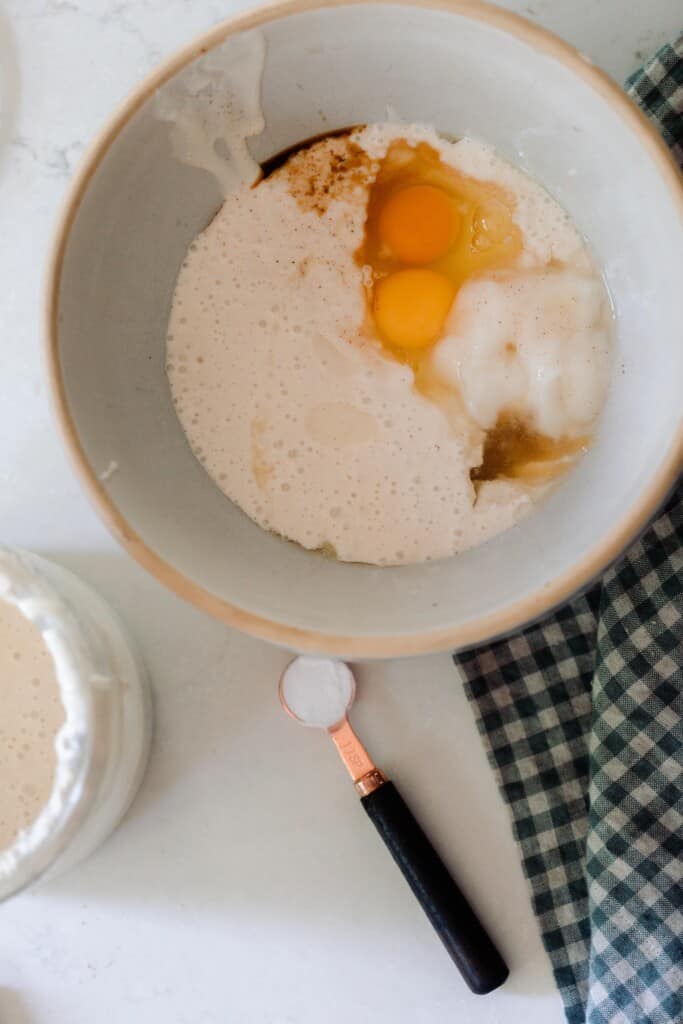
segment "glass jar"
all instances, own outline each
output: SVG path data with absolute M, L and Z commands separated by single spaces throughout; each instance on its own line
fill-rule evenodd
M 18 833 L 9 846 L 0 852 L 0 901 L 42 879 L 48 879 L 87 856 L 112 831 L 129 806 L 141 782 L 147 762 L 151 732 L 151 701 L 146 673 L 119 620 L 98 594 L 70 572 L 33 554 L 0 548 L 0 602 L 7 602 L 36 627 L 51 659 L 65 718 L 55 737 L 55 772 L 50 797 L 31 824 Z

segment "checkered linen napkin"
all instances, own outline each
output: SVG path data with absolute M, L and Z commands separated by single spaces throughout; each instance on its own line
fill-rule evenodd
M 682 481 L 661 516 L 599 584 L 545 621 L 492 646 L 456 655 L 503 796 L 509 807 L 536 914 L 570 1024 L 683 1024 L 683 485 Z M 628 79 L 627 90 L 652 119 L 683 164 L 683 36 L 676 45 L 664 47 L 649 65 Z

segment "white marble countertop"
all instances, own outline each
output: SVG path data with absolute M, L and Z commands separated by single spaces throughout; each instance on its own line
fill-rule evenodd
M 116 605 L 136 635 L 153 674 L 158 724 L 150 768 L 138 800 L 117 834 L 83 866 L 44 889 L 20 897 L 0 908 L 0 1024 L 344 1024 L 351 1019 L 392 1024 L 560 1024 L 564 1017 L 535 925 L 508 823 L 455 671 L 446 655 L 363 667 L 355 723 L 379 762 L 395 778 L 496 937 L 513 970 L 505 988 L 484 999 L 469 995 L 366 819 L 331 745 L 319 734 L 302 732 L 280 712 L 274 687 L 287 655 L 208 619 L 161 588 L 116 547 L 88 504 L 68 465 L 48 409 L 41 363 L 40 294 L 44 256 L 56 209 L 75 163 L 103 118 L 149 68 L 194 34 L 247 4 L 231 0 L 0 0 L 0 333 L 3 343 L 2 396 L 0 402 L 0 542 L 32 548 L 78 571 Z M 555 29 L 620 80 L 646 55 L 681 29 L 681 0 L 513 0 L 504 4 Z

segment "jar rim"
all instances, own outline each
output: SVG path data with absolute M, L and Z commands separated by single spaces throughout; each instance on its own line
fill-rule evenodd
M 55 738 L 56 767 L 50 796 L 38 815 L 28 827 L 20 831 L 9 846 L 0 852 L 0 901 L 18 893 L 39 879 L 69 845 L 94 802 L 102 769 L 95 759 L 96 712 L 91 684 L 97 676 L 97 668 L 87 633 L 68 600 L 48 576 L 52 565 L 38 556 L 18 549 L 0 547 L 0 602 L 11 604 L 37 628 L 52 660 L 61 701 L 64 705 L 65 719 Z

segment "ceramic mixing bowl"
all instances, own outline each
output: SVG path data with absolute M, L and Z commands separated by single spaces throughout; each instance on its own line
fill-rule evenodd
M 618 86 L 561 41 L 507 12 L 468 0 L 322 3 L 296 0 L 249 12 L 211 30 L 155 71 L 114 115 L 86 157 L 65 204 L 49 271 L 46 303 L 50 370 L 61 428 L 87 490 L 114 533 L 135 559 L 183 597 L 233 626 L 295 649 L 354 657 L 397 656 L 471 645 L 516 628 L 562 602 L 596 576 L 646 524 L 670 489 L 681 467 L 683 352 L 683 189 L 664 146 Z M 221 44 L 237 75 L 244 51 L 263 54 L 257 86 L 265 127 L 248 144 L 259 162 L 320 133 L 393 115 L 405 121 L 429 122 L 446 135 L 481 137 L 545 186 L 567 210 L 594 250 L 612 296 L 617 319 L 618 356 L 609 398 L 593 450 L 533 515 L 506 534 L 451 560 L 394 569 L 337 563 L 262 531 L 224 497 L 191 453 L 173 409 L 164 366 L 165 333 L 175 278 L 187 246 L 220 206 L 221 193 L 215 176 L 178 160 L 160 110 L 186 68 Z

